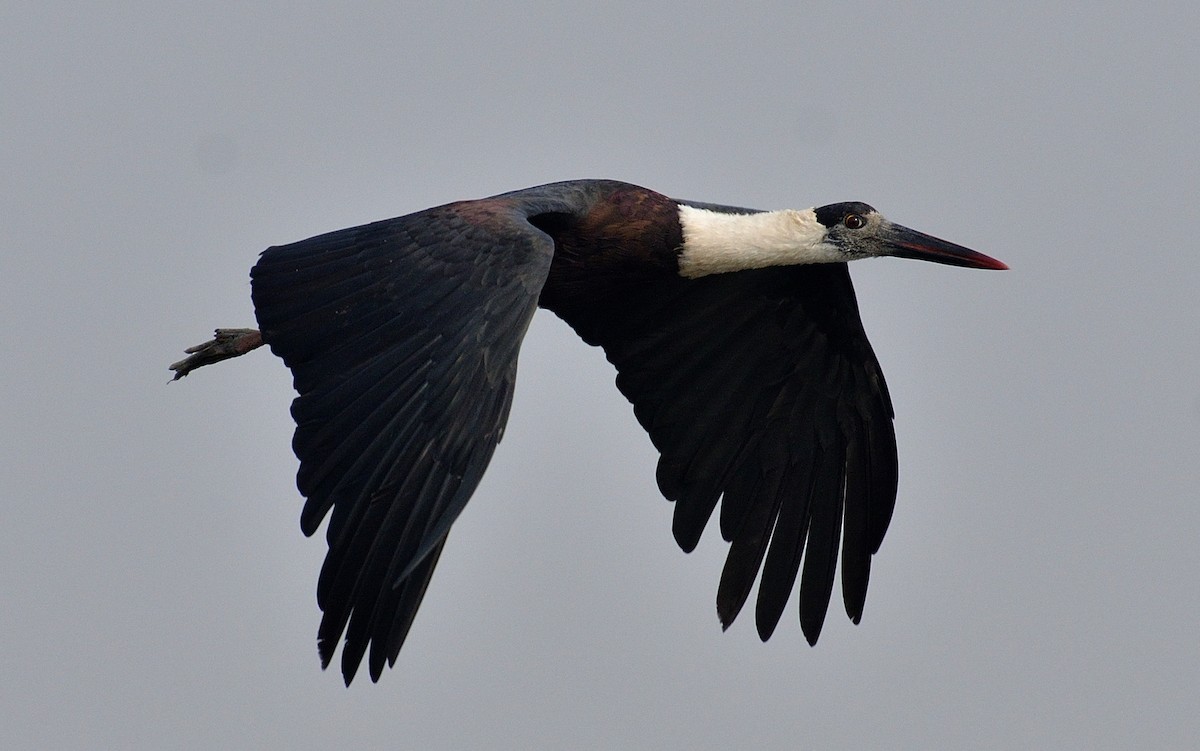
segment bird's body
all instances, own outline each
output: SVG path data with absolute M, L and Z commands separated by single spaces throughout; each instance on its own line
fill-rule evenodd
M 732 543 L 718 591 L 718 614 L 726 627 L 740 611 L 762 569 L 755 616 L 762 639 L 772 634 L 799 575 L 801 625 L 814 643 L 824 620 L 842 540 L 842 588 L 847 612 L 856 623 L 862 614 L 870 563 L 890 520 L 896 494 L 896 453 L 891 406 L 881 371 L 863 332 L 845 261 L 875 255 L 898 255 L 982 268 L 1004 268 L 993 259 L 889 223 L 864 204 L 846 203 L 799 211 L 769 212 L 677 201 L 648 189 L 613 181 L 581 179 L 443 206 L 266 250 L 252 272 L 252 293 L 262 339 L 292 370 L 299 395 L 293 404 L 304 532 L 311 535 L 328 513 L 329 552 L 318 583 L 320 653 L 327 664 L 343 634 L 342 674 L 349 683 L 368 648 L 372 679 L 398 655 L 452 524 L 474 491 L 500 439 L 511 403 L 519 346 L 536 306 L 556 312 L 589 344 L 601 346 L 618 371 L 617 384 L 660 453 L 657 483 L 675 505 L 673 533 L 685 551 L 694 548 L 719 500 L 721 533 Z M 241 351 L 176 363 L 178 374 Z

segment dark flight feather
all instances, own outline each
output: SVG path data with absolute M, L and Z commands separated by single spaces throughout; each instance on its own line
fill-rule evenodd
M 444 207 L 267 250 L 252 272 L 253 297 L 263 338 L 293 371 L 298 396 L 292 406 L 298 428 L 292 445 L 301 462 L 297 486 L 308 499 L 302 518 L 303 531 L 311 535 L 332 508 L 327 537 L 330 546 L 318 587 L 318 601 L 324 613 L 318 639 L 322 659 L 327 665 L 343 632 L 347 637 L 341 665 L 349 683 L 369 643 L 371 677 L 377 680 L 385 662 L 394 661 L 423 595 L 450 526 L 477 485 L 499 439 L 510 407 L 518 346 L 530 320 L 554 252 L 551 239 L 499 202 L 491 206 Z M 317 283 L 318 274 L 335 280 L 331 285 Z

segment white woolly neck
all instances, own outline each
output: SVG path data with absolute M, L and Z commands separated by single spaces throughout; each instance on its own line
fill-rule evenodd
M 813 209 L 772 211 L 750 214 L 733 214 L 679 205 L 679 219 L 683 234 L 683 243 L 678 260 L 680 274 L 688 278 L 770 266 L 833 262 L 846 260 L 832 245 L 825 243 L 826 229 L 817 219 Z

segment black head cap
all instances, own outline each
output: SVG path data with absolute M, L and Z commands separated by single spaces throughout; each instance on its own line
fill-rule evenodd
M 825 227 L 830 228 L 838 225 L 849 215 L 856 215 L 865 216 L 875 212 L 874 208 L 867 204 L 860 202 L 842 202 L 827 205 L 814 209 L 817 220 Z

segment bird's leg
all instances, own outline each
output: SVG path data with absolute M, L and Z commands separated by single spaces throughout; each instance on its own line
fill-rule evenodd
M 261 333 L 258 329 L 241 328 L 239 329 L 216 329 L 214 338 L 207 342 L 185 349 L 190 356 L 170 365 L 169 369 L 176 372 L 173 381 L 181 378 L 197 368 L 242 355 L 261 346 L 263 342 Z

